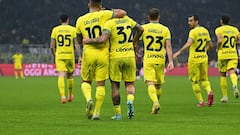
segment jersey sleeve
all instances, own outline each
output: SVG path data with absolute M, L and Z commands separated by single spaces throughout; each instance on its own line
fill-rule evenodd
M 188 39 L 192 39 L 194 41 L 195 38 L 193 29 L 191 30 L 190 31 L 188 37 Z
M 209 31 L 208 30 L 207 41 L 211 41 L 211 39 Z
M 218 27 L 215 31 L 215 35 L 221 34 L 220 33 L 220 31 Z
M 80 29 L 81 25 L 80 21 L 81 23 L 81 19 L 80 16 L 77 20 L 76 25 L 76 34 L 81 34 L 82 33 Z
M 132 28 L 135 28 L 137 24 L 138 23 L 131 18 L 129 16 L 128 19 L 130 23 Z
M 110 20 L 108 21 L 104 24 L 103 31 L 106 31 L 110 33 L 112 28 L 112 24 L 114 23 L 110 23 L 113 21 Z
M 52 39 L 56 39 L 56 31 L 55 33 L 56 29 L 55 31 L 56 28 L 53 28 L 52 30 L 51 37 Z
M 103 11 L 104 15 L 104 16 L 106 20 L 110 20 L 110 19 L 114 18 L 114 12 L 111 10 L 105 10 Z
M 169 29 L 167 27 L 166 30 L 166 40 L 170 40 L 171 38 L 171 33 Z

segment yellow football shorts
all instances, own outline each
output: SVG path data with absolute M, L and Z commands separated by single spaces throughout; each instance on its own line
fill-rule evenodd
M 110 59 L 110 70 L 109 68 L 110 76 L 111 80 L 117 82 L 121 82 L 121 80 L 125 81 L 126 82 L 134 82 L 136 79 L 136 62 L 134 57 L 131 57 L 127 58 L 122 58 Z
M 195 82 L 206 80 L 207 82 L 208 78 L 208 62 L 200 63 L 193 63 L 189 62 L 188 65 L 188 71 L 189 79 Z
M 144 63 L 144 67 L 143 65 L 144 71 L 144 79 L 147 81 L 153 81 L 157 83 L 155 84 L 160 84 L 164 83 L 165 79 L 164 81 L 165 74 L 164 73 L 165 68 L 165 64 L 161 64 L 149 63 Z
M 238 59 L 226 59 L 224 60 L 218 60 L 218 67 L 220 72 L 227 72 L 228 70 L 234 68 L 232 69 L 236 69 L 238 64 Z
M 75 69 L 75 64 L 74 59 L 57 59 L 55 60 L 56 64 L 56 71 L 64 71 L 68 73 L 73 73 Z

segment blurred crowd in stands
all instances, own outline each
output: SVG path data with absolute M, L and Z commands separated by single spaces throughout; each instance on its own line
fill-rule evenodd
M 41 44 L 45 47 L 49 47 L 50 35 L 52 27 L 59 24 L 58 18 L 60 14 L 65 13 L 69 15 L 71 24 L 74 25 L 77 18 L 82 15 L 88 12 L 88 9 L 87 5 L 89 0 L 41 0 L 37 1 L 27 0 L 0 0 L 0 44 Z M 161 15 L 161 22 L 170 28 L 172 35 L 172 41 L 173 51 L 180 48 L 187 39 L 189 28 L 187 22 L 187 17 L 192 14 L 198 14 L 200 19 L 200 24 L 209 29 L 213 42 L 215 42 L 216 38 L 214 34 L 214 30 L 219 24 L 220 15 L 230 15 L 230 23 L 238 27 L 240 26 L 239 7 L 239 0 L 167 0 L 148 0 L 150 1 L 142 0 L 103 0 L 103 5 L 107 8 L 121 8 L 126 10 L 129 16 L 133 17 L 138 22 L 141 24 L 147 23 L 147 12 L 149 8 L 156 7 L 160 9 Z M 214 49 L 208 53 L 210 53 L 210 60 L 215 60 L 217 56 Z

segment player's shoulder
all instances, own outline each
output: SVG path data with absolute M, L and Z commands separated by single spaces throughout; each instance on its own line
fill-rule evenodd
M 202 31 L 206 32 L 210 32 L 209 31 L 206 27 L 202 26 L 201 27 Z
M 75 27 L 71 25 L 67 25 L 67 28 L 71 30 L 75 30 L 76 28 Z

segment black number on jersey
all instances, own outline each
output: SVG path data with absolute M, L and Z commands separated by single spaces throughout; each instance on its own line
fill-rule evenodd
M 154 39 L 154 37 L 150 35 L 145 38 L 150 39 L 150 41 L 147 46 L 147 50 L 150 51 L 158 51 L 156 52 L 161 51 L 162 47 L 163 47 L 163 43 L 160 41 L 164 38 L 160 36 L 156 36 Z M 152 47 L 151 47 L 154 42 L 158 44 L 159 46 L 159 48 L 155 49 Z
M 234 36 L 228 37 L 229 36 L 225 36 L 223 37 L 227 40 L 224 42 L 222 47 L 225 48 L 229 48 L 231 46 L 233 48 L 234 48 L 234 44 L 235 38 Z M 229 45 L 230 45 L 230 46 L 229 47 Z
M 124 27 L 120 26 L 118 27 L 117 28 L 118 32 L 116 33 L 119 35 L 123 35 L 123 40 L 117 42 L 120 44 L 122 44 L 126 42 L 127 41 L 128 42 L 132 42 L 132 38 L 133 34 L 132 35 L 132 30 L 131 26 L 126 26 L 126 29 L 129 29 L 131 32 L 129 36 L 130 37 L 126 37 L 128 36 L 124 31 Z
M 205 52 L 206 45 L 207 43 L 207 39 L 198 39 L 197 42 L 198 40 L 199 44 L 195 50 L 197 52 Z
M 91 38 L 96 38 L 97 33 L 98 31 L 98 35 L 101 36 L 102 35 L 102 31 L 100 26 L 98 25 L 93 26 L 92 28 L 90 27 L 85 28 L 85 29 L 88 33 L 88 37 Z
M 60 34 L 60 35 L 57 36 L 58 47 L 59 46 L 65 46 L 63 45 L 67 46 L 70 46 L 71 42 L 71 35 L 65 35 L 65 36 Z

